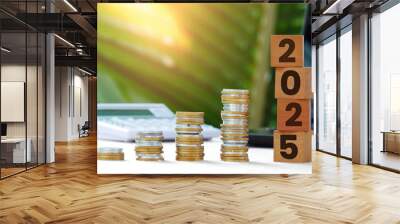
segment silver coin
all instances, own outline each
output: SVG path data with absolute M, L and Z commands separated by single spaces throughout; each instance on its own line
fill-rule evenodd
M 224 140 L 223 142 L 223 146 L 232 147 L 243 146 L 247 146 L 248 141 L 246 140 L 239 141 L 229 140 Z
M 226 94 L 240 94 L 247 95 L 249 94 L 249 90 L 245 89 L 223 89 L 221 92 L 221 94 L 225 95 Z
M 227 155 L 248 155 L 248 153 L 246 152 L 225 152 L 227 151 L 223 152 L 220 154 Z
M 223 106 L 223 110 L 225 111 L 242 112 L 248 112 L 248 105 L 242 104 L 224 104 Z
M 137 158 L 140 159 L 140 158 L 145 159 L 163 159 L 163 158 L 161 154 L 150 154 L 136 153 Z
M 232 125 L 230 124 L 237 125 L 243 125 L 247 126 L 248 124 L 248 123 L 247 119 L 223 119 L 223 124 L 225 124 Z
M 163 132 L 161 131 L 145 131 L 141 132 L 138 132 L 137 135 L 139 137 L 154 137 L 163 136 Z
M 122 148 L 112 147 L 102 147 L 98 148 L 98 153 L 122 153 L 123 151 L 123 149 Z
M 202 128 L 200 125 L 193 125 L 181 124 L 177 124 L 175 130 L 177 134 L 197 134 L 201 133 L 203 129 Z
M 137 144 L 134 146 L 138 147 L 143 146 L 160 146 L 161 148 L 162 144 L 160 141 L 143 141 L 139 140 L 139 141 L 134 142 Z
M 202 127 L 201 125 L 193 124 L 176 124 L 176 128 L 196 128 L 201 129 Z

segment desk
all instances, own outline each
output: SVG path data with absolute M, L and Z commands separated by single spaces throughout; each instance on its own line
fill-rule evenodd
M 386 132 L 380 132 L 383 133 L 383 152 L 390 152 L 398 154 L 400 154 L 400 133 L 399 131 L 393 132 L 395 131 L 390 131 Z
M 176 147 L 175 142 L 163 142 L 164 161 L 155 162 L 145 161 L 137 161 L 135 153 L 135 143 L 117 142 L 98 140 L 97 147 L 119 147 L 123 149 L 125 157 L 125 161 L 113 161 L 97 160 L 97 173 L 100 174 L 312 174 L 312 163 L 285 163 L 273 162 L 273 148 L 258 148 L 250 147 L 249 152 L 249 156 L 250 162 L 244 163 L 224 162 L 220 160 L 220 154 L 221 140 L 218 138 L 204 142 L 205 160 L 194 162 L 176 161 Z
M 23 138 L 4 138 L 6 139 L 1 139 L 2 151 L 2 157 L 6 159 L 6 163 L 12 163 L 16 164 L 28 162 L 31 162 L 31 145 L 32 143 L 30 138 L 27 139 Z M 25 141 L 26 139 L 28 143 L 25 152 Z M 11 156 L 12 153 L 12 158 Z

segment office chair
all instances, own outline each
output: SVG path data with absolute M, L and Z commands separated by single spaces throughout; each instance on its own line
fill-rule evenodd
M 89 131 L 90 127 L 89 121 L 85 121 L 85 122 L 82 126 L 81 128 L 79 124 L 78 126 L 79 136 L 79 138 L 83 137 L 87 137 L 89 135 Z

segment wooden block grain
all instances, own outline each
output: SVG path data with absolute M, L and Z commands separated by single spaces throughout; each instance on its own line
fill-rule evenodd
M 272 35 L 270 43 L 271 55 L 271 67 L 304 67 L 304 39 L 303 35 Z
M 295 99 L 277 99 L 277 129 L 281 131 L 310 131 L 311 127 L 310 120 L 311 100 Z
M 286 162 L 297 163 L 310 162 L 312 157 L 312 132 L 292 132 L 274 131 L 274 162 Z
M 311 68 L 276 68 L 275 75 L 275 97 L 279 99 L 280 98 L 293 99 L 310 99 L 313 97 L 312 88 L 311 72 Z

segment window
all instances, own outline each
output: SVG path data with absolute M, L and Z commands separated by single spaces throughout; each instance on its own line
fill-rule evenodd
M 337 75 L 336 66 L 336 37 L 334 36 L 325 43 L 320 45 L 318 49 L 318 119 L 318 149 L 327 152 L 336 154 L 336 84 L 336 79 Z
M 340 37 L 340 154 L 345 157 L 352 158 L 352 36 L 351 25 L 348 30 L 344 30 L 342 35 Z
M 400 30 L 393 27 L 398 27 L 398 21 L 400 21 L 400 5 L 397 5 L 381 13 L 374 15 L 371 20 L 371 63 L 371 95 L 370 100 L 371 107 L 370 115 L 371 121 L 370 130 L 372 143 L 371 154 L 372 163 L 381 166 L 396 170 L 400 170 L 400 101 L 398 97 L 400 96 L 400 64 L 398 58 L 398 52 L 400 52 L 400 45 L 398 41 L 400 38 Z

